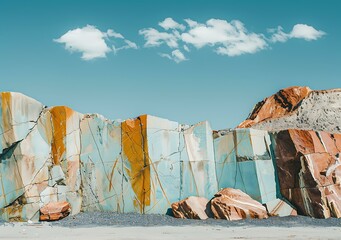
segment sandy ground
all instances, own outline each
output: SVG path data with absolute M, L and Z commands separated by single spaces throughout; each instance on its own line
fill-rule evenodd
M 225 239 L 293 239 L 341 239 L 341 227 L 316 227 L 312 226 L 306 227 L 292 227 L 288 228 L 284 227 L 233 227 L 211 226 L 181 226 L 135 227 L 124 227 L 112 226 L 98 227 L 100 226 L 88 227 L 72 228 L 56 226 L 49 224 L 30 224 L 17 223 L 15 224 L 7 224 L 0 226 L 0 239 L 42 239 L 46 240 L 53 239 L 60 239 L 64 240 L 73 239 L 88 240 L 121 239 L 146 239 L 150 240 L 157 239 L 171 240 L 192 239 L 200 240 Z

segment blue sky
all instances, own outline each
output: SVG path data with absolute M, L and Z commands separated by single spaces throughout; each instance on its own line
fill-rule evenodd
M 146 113 L 189 124 L 208 119 L 214 129 L 233 127 L 245 119 L 250 111 L 257 102 L 282 88 L 294 85 L 306 85 L 314 89 L 341 88 L 341 27 L 341 3 L 337 1 L 155 1 L 33 1 L 0 0 L 0 90 L 21 92 L 34 98 L 49 106 L 56 105 L 66 105 L 80 112 L 87 113 L 97 112 L 111 119 L 124 119 Z M 91 34 L 84 35 L 84 30 L 90 30 Z M 66 48 L 72 46 L 73 52 Z

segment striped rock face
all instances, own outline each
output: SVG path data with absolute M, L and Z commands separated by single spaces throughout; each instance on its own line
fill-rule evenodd
M 72 215 L 84 211 L 112 211 L 124 213 L 128 212 L 165 214 L 172 204 L 192 196 L 211 199 L 219 189 L 228 188 L 240 189 L 260 204 L 265 204 L 270 214 L 282 216 L 294 214 L 293 206 L 297 208 L 299 214 L 317 217 L 340 216 L 340 179 L 341 173 L 339 156 L 341 135 L 322 132 L 287 130 L 275 133 L 251 128 L 239 128 L 232 130 L 212 131 L 209 123 L 205 121 L 191 126 L 148 115 L 144 115 L 123 121 L 111 121 L 98 114 L 81 114 L 65 106 L 47 107 L 36 101 L 19 93 L 1 93 L 0 99 L 0 215 L 4 220 L 17 221 L 29 220 L 38 221 L 43 207 L 50 203 L 67 202 L 70 206 Z M 310 90 L 302 88 L 281 92 L 289 100 L 277 116 L 285 115 L 287 107 L 295 111 L 310 97 L 299 98 Z M 216 211 L 228 201 L 223 195 L 216 198 Z M 329 98 L 331 108 L 338 106 L 336 102 L 338 91 L 334 90 L 334 98 Z M 229 218 L 234 219 L 242 216 L 242 211 L 237 210 Z M 309 96 L 316 96 L 310 92 Z
M 248 195 L 237 189 L 226 188 L 216 193 L 214 198 L 211 201 L 211 209 L 213 213 L 214 218 L 219 219 L 224 219 L 232 221 L 244 219 L 249 218 L 254 218 L 261 219 L 268 218 L 267 212 L 265 207 L 261 204 L 253 199 Z
M 309 216 L 318 218 L 341 217 L 341 163 L 339 158 L 341 147 L 341 134 L 331 134 L 323 132 L 319 132 L 298 130 L 285 130 L 272 135 L 275 149 L 279 186 L 281 194 L 297 208 L 298 213 Z
M 49 203 L 68 202 L 71 207 L 71 214 L 76 214 L 81 211 L 105 211 L 151 213 L 166 213 L 172 203 L 193 195 L 209 198 L 217 191 L 212 131 L 208 123 L 204 122 L 192 126 L 182 125 L 176 122 L 147 115 L 121 122 L 107 120 L 98 114 L 84 115 L 63 106 L 47 108 L 38 102 L 21 94 L 4 92 L 1 96 L 1 117 L 0 128 L 1 132 L 0 179 L 0 214 L 4 220 L 27 220 L 38 221 L 41 209 Z

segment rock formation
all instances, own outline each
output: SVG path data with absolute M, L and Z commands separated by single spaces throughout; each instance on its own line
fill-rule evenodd
M 214 198 L 211 201 L 211 208 L 215 219 L 224 219 L 232 221 L 235 220 L 239 220 L 247 218 L 254 218 L 263 219 L 268 217 L 267 212 L 265 207 L 257 201 L 253 199 L 248 195 L 239 190 L 230 188 L 226 188 L 216 193 Z
M 173 214 L 175 218 L 192 219 L 206 219 L 213 216 L 210 207 L 210 203 L 208 199 L 202 197 L 198 197 L 192 196 L 178 202 L 174 203 L 171 205 Z
M 68 216 L 71 211 L 70 204 L 67 202 L 51 202 L 47 204 L 40 209 L 40 220 L 43 221 L 54 221 L 59 220 L 67 216 Z
M 273 154 L 271 150 L 271 143 L 269 134 L 265 131 L 253 129 L 237 129 L 232 131 L 224 133 L 214 139 L 214 148 L 217 180 L 219 189 L 226 188 L 234 188 L 239 189 L 261 203 L 265 203 L 276 199 L 276 192 L 275 171 L 273 163 Z
M 238 128 L 247 128 L 251 127 L 257 129 L 269 131 L 279 131 L 289 129 L 296 129 L 322 131 L 326 131 L 332 133 L 341 133 L 341 100 L 341 89 L 337 89 L 317 91 L 313 91 L 306 87 L 291 87 L 279 91 L 279 92 L 265 99 L 257 104 L 247 119 L 238 126 Z
M 52 202 L 67 201 L 71 206 L 71 214 L 76 214 L 81 211 L 105 211 L 151 213 L 165 213 L 172 203 L 190 196 L 199 196 L 209 198 L 217 192 L 212 131 L 207 121 L 192 126 L 184 125 L 168 120 L 146 115 L 120 122 L 108 120 L 97 114 L 89 115 L 76 112 L 69 108 L 61 106 L 48 108 L 36 101 L 19 93 L 1 93 L 1 115 L 0 130 L 2 135 L 0 162 L 1 183 L 0 194 L 0 215 L 7 220 L 27 220 L 38 221 L 40 210 L 44 205 Z
M 324 132 L 319 132 L 290 129 L 273 134 L 274 149 L 275 151 L 279 186 L 281 194 L 297 208 L 299 214 L 305 215 L 317 218 L 341 217 L 341 163 L 339 157 L 341 150 L 341 134 L 331 134 Z
M 164 214 L 175 203 L 183 200 L 201 219 L 206 217 L 199 210 L 204 201 L 197 205 L 193 204 L 191 196 L 211 199 L 220 189 L 227 188 L 239 189 L 256 201 L 265 206 L 271 215 L 285 216 L 294 214 L 296 208 L 299 214 L 324 218 L 331 217 L 340 217 L 340 181 L 341 171 L 339 166 L 340 140 L 339 132 L 341 103 L 340 98 L 341 90 L 313 91 L 305 87 L 294 87 L 283 90 L 259 104 L 247 120 L 236 129 L 230 130 L 213 131 L 206 121 L 191 126 L 148 115 L 144 115 L 123 121 L 111 121 L 98 114 L 81 114 L 65 106 L 47 107 L 35 100 L 19 93 L 3 92 L 0 96 L 0 215 L 4 220 L 17 221 L 51 219 L 42 211 L 44 207 L 63 202 L 70 204 L 71 215 L 84 211 L 104 211 L 150 213 Z M 216 210 L 224 205 L 225 198 L 222 196 L 214 198 Z M 63 208 L 59 208 L 60 214 L 64 216 Z

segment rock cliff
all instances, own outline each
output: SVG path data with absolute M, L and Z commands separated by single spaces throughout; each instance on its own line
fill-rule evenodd
M 227 215 L 229 203 L 236 201 L 227 194 L 214 201 L 210 201 L 221 188 L 237 188 L 248 202 L 256 201 L 258 216 L 266 217 L 265 208 L 269 215 L 292 215 L 297 210 L 298 214 L 321 218 L 340 217 L 341 205 L 340 189 L 341 169 L 339 159 L 341 135 L 340 128 L 341 90 L 313 91 L 306 87 L 292 87 L 281 91 L 258 104 L 248 119 L 232 130 L 213 131 L 207 121 L 192 125 L 187 125 L 148 115 L 122 121 L 109 120 L 98 114 L 82 114 L 64 106 L 47 107 L 35 100 L 19 93 L 3 92 L 0 96 L 0 214 L 3 219 L 11 221 L 24 221 L 55 220 L 84 211 L 104 211 L 150 213 L 166 213 L 172 205 L 173 211 L 180 217 L 206 218 L 205 203 L 215 201 L 215 209 L 226 213 L 224 219 L 235 219 L 250 215 L 253 210 L 243 208 L 249 204 L 239 205 L 233 217 Z M 193 212 L 183 212 L 183 208 Z M 45 209 L 54 209 L 50 213 Z

